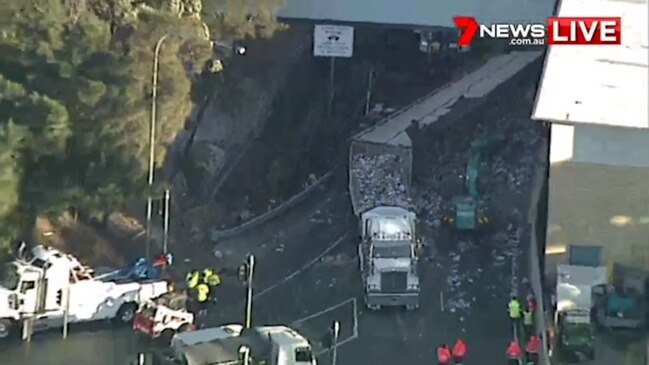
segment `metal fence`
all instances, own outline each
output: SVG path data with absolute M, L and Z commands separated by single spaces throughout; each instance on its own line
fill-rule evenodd
M 266 222 L 284 212 L 296 204 L 302 201 L 313 192 L 321 188 L 323 184 L 329 180 L 333 174 L 334 168 L 311 185 L 301 192 L 295 195 L 283 203 L 260 215 L 238 226 L 222 230 L 213 230 L 211 233 L 211 239 L 214 241 L 240 234 L 254 227 L 256 227 Z

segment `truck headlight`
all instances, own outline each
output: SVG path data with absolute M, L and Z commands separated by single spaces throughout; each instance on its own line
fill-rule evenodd
M 419 289 L 419 284 L 417 283 L 413 283 L 415 284 L 408 284 L 408 290 L 411 291 L 418 291 Z

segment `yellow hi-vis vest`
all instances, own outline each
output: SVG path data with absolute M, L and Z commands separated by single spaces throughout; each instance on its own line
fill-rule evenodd
M 521 314 L 521 310 L 520 303 L 516 300 L 511 300 L 508 305 L 509 315 L 511 319 L 519 319 Z
M 207 268 L 203 270 L 203 282 L 211 286 L 215 286 L 220 284 L 220 279 L 219 275 L 215 273 L 212 269 L 208 268 Z
M 531 326 L 534 324 L 533 317 L 533 312 L 531 311 L 524 311 L 523 316 L 523 324 L 527 326 Z
M 208 300 L 209 296 L 210 289 L 208 285 L 203 283 L 201 283 L 196 287 L 197 291 L 197 298 L 198 302 L 204 302 Z
M 189 272 L 186 276 L 186 283 L 187 281 L 188 288 L 192 289 L 196 287 L 199 283 L 200 279 L 200 274 L 196 271 L 192 271 L 194 272 Z

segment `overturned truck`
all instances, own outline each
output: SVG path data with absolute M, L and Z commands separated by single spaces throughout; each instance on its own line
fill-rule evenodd
M 410 197 L 412 166 L 412 146 L 408 137 L 404 134 L 399 142 L 377 143 L 373 136 L 373 130 L 356 136 L 351 143 L 349 157 L 349 192 L 354 213 L 358 219 L 360 238 L 358 249 L 359 263 L 367 308 L 377 310 L 384 306 L 404 306 L 411 311 L 419 307 L 419 276 L 417 266 L 418 260 L 416 252 L 416 214 Z

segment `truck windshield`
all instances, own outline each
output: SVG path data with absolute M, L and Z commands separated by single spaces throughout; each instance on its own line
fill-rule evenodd
M 0 285 L 5 288 L 11 290 L 16 290 L 18 286 L 20 277 L 19 278 L 17 267 L 10 263 L 6 263 L 8 264 L 3 265 L 0 273 Z
M 373 258 L 409 258 L 411 254 L 411 250 L 410 245 L 375 245 L 373 249 Z
M 313 359 L 313 355 L 310 347 L 297 347 L 295 351 L 295 361 L 299 363 L 300 362 L 306 362 L 311 363 Z

